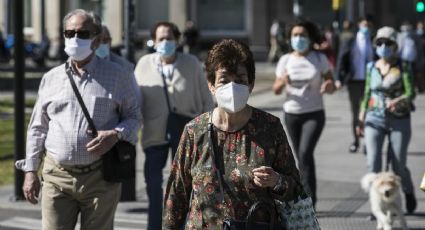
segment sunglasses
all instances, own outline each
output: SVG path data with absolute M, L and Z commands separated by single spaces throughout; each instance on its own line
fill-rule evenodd
M 380 46 L 384 44 L 386 46 L 390 46 L 394 44 L 394 42 L 389 40 L 378 40 L 376 43 L 377 46 Z
M 65 30 L 63 33 L 65 38 L 73 38 L 77 33 L 77 38 L 84 39 L 89 39 L 92 35 L 96 34 L 88 30 L 77 30 L 79 31 L 71 30 Z

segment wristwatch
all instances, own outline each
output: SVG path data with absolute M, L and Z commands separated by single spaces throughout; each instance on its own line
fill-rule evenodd
M 121 132 L 117 130 L 114 131 L 116 131 L 118 140 L 122 140 L 123 139 L 123 135 L 122 132 Z

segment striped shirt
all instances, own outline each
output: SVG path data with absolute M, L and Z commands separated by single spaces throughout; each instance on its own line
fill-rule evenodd
M 37 99 L 29 125 L 27 133 L 26 159 L 15 164 L 25 171 L 34 171 L 38 169 L 41 157 L 46 151 L 58 163 L 64 165 L 87 165 L 101 158 L 96 155 L 88 153 L 85 145 L 94 138 L 87 134 L 88 124 L 71 86 L 63 64 L 54 68 L 44 75 L 41 81 Z M 108 130 L 115 129 L 123 133 L 123 139 L 135 144 L 137 140 L 137 133 L 139 129 L 141 119 L 138 92 L 134 86 L 136 83 L 134 77 L 118 65 L 106 60 L 93 56 L 92 60 L 83 68 L 84 72 L 80 77 L 73 71 L 73 77 L 97 130 Z

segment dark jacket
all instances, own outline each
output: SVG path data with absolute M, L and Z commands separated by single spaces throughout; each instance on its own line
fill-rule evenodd
M 351 63 L 352 63 L 351 57 L 351 53 L 354 43 L 356 40 L 356 36 L 353 36 L 353 37 L 349 39 L 343 44 L 341 44 L 338 55 L 337 63 L 336 68 L 334 72 L 334 78 L 335 80 L 339 80 L 342 84 L 346 84 L 352 77 L 353 76 L 352 72 L 353 72 Z M 373 58 L 374 60 L 376 59 L 375 54 Z

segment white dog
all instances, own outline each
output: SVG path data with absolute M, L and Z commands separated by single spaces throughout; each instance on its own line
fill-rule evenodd
M 373 215 L 377 218 L 377 229 L 391 230 L 393 222 L 393 214 L 395 214 L 399 217 L 401 226 L 403 230 L 407 230 L 408 229 L 406 221 L 403 213 L 401 209 L 400 184 L 401 180 L 399 176 L 395 175 L 393 172 L 382 172 L 377 174 L 373 173 L 369 173 L 364 176 L 361 181 L 361 185 L 364 190 L 369 193 L 369 198 Z

